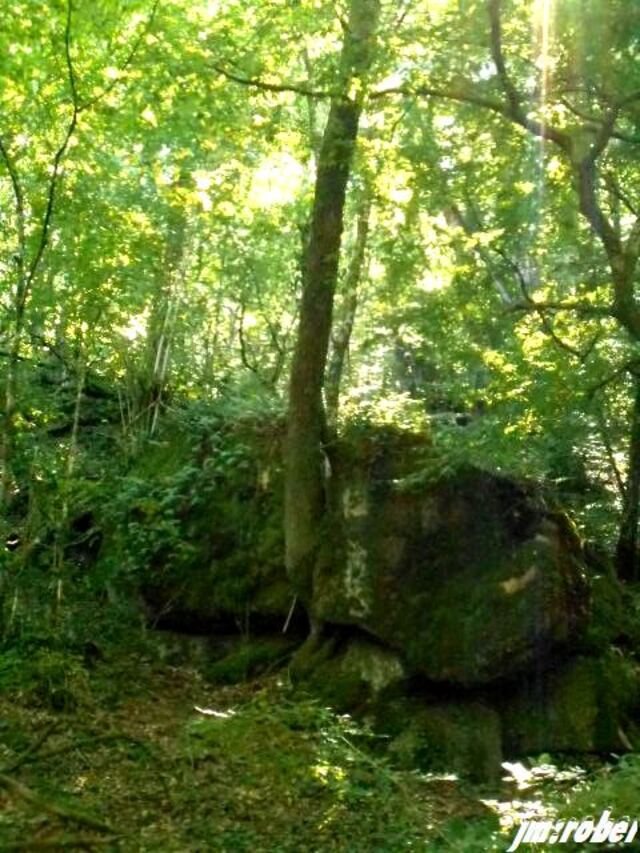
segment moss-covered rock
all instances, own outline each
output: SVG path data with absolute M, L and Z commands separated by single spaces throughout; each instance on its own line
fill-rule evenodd
M 528 676 L 502 707 L 505 752 L 512 756 L 535 754 L 542 752 L 604 752 L 625 750 L 629 748 L 634 737 L 633 720 L 637 713 L 640 694 L 639 670 L 635 664 L 615 653 L 600 657 L 578 657 L 551 671 Z
M 338 566 L 316 573 L 314 595 L 315 613 L 332 623 L 354 624 L 401 652 L 410 670 L 421 673 L 432 680 L 467 686 L 479 685 L 523 671 L 576 639 L 586 621 L 588 592 L 579 540 L 565 515 L 549 511 L 534 488 L 467 466 L 434 481 L 406 473 L 406 459 L 393 444 L 390 452 L 381 444 L 378 457 L 349 461 L 341 472 L 341 524 L 344 531 L 344 545 Z
M 295 643 L 285 637 L 264 637 L 251 640 L 243 640 L 239 642 L 222 658 L 204 667 L 203 671 L 206 678 L 216 683 L 225 684 L 232 684 L 240 682 L 275 668 L 281 668 L 288 659 L 293 651 Z
M 391 650 L 362 638 L 352 638 L 340 643 L 334 638 L 316 643 L 312 640 L 305 644 L 295 656 L 291 672 L 298 684 L 318 695 L 328 704 L 340 711 L 362 710 L 376 702 L 381 695 L 399 688 L 406 678 L 405 668 L 399 656 Z
M 476 781 L 496 781 L 501 773 L 502 751 L 501 725 L 499 715 L 486 704 L 472 700 L 447 701 L 430 703 L 415 698 L 396 701 L 379 712 L 379 726 L 388 731 L 395 732 L 388 749 L 389 756 L 395 765 L 407 769 L 419 767 L 433 771 L 453 772 Z
M 261 622 L 282 625 L 294 597 L 283 564 L 282 493 L 279 427 L 268 430 L 260 420 L 225 421 L 213 411 L 189 412 L 166 423 L 158 436 L 141 447 L 127 474 L 115 484 L 113 501 L 101 508 L 100 526 L 105 533 L 96 571 L 135 583 L 149 607 L 151 622 L 178 630 L 197 631 L 233 630 L 239 623 L 246 630 Z

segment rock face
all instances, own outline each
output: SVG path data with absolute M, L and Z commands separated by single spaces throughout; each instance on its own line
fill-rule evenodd
M 523 672 L 576 639 L 586 619 L 588 596 L 579 541 L 565 516 L 548 511 L 536 493 L 508 479 L 469 466 L 431 482 L 403 476 L 407 455 L 386 444 L 363 465 L 362 458 L 347 472 L 341 490 L 340 520 L 344 530 L 344 553 L 339 565 L 315 578 L 314 605 L 317 614 L 328 622 L 357 626 L 401 653 L 409 669 L 429 679 L 467 687 L 481 685 Z

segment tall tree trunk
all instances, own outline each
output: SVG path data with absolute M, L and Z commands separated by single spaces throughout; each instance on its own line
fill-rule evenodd
M 626 484 L 623 499 L 623 507 L 616 553 L 617 574 L 620 579 L 630 581 L 636 581 L 640 578 L 638 547 L 638 527 L 640 516 L 640 375 L 634 375 L 634 399 L 631 418 L 631 424 L 628 455 L 628 470 Z
M 145 365 L 141 380 L 141 392 L 138 409 L 145 415 L 144 420 L 146 429 L 150 435 L 154 435 L 165 389 L 174 327 L 180 300 L 180 279 L 185 258 L 187 239 L 187 229 L 185 215 L 179 208 L 172 208 L 169 217 L 163 263 L 160 278 L 157 298 L 152 306 L 149 327 Z M 182 175 L 176 185 L 183 186 L 186 180 Z
M 306 603 L 311 599 L 313 574 L 322 538 L 322 524 L 325 517 L 325 469 L 323 447 L 326 429 L 322 395 L 343 226 L 344 205 L 362 106 L 365 76 L 371 63 L 380 0 L 351 0 L 349 14 L 341 56 L 341 96 L 332 99 L 318 160 L 314 199 L 303 273 L 303 288 L 297 340 L 291 369 L 288 424 L 285 453 L 285 534 L 287 571 L 297 592 Z
M 356 235 L 352 253 L 344 281 L 343 308 L 341 320 L 331 339 L 331 355 L 328 367 L 325 388 L 325 400 L 328 426 L 331 430 L 335 429 L 339 406 L 340 388 L 358 304 L 360 283 L 364 273 L 366 252 L 369 230 L 371 206 L 371 189 L 367 185 L 361 200 L 356 223 Z

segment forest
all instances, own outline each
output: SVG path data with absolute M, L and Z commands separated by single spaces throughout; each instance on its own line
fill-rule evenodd
M 640 836 L 640 2 L 625 0 L 5 0 L 0 6 L 0 851 L 61 850 L 178 853 L 371 853 L 529 850 L 562 843 L 565 850 L 639 850 Z

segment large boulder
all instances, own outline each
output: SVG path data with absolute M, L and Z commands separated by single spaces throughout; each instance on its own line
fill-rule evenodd
M 311 639 L 295 655 L 290 668 L 290 673 L 295 683 L 309 690 L 339 711 L 365 713 L 376 705 L 384 705 L 387 699 L 402 693 L 406 676 L 404 666 L 397 653 L 363 637 L 342 638 L 338 637 L 329 637 L 315 642 Z
M 518 674 L 543 661 L 577 638 L 587 619 L 588 594 L 579 539 L 565 515 L 550 511 L 534 488 L 469 465 L 435 478 L 409 471 L 413 450 L 403 441 L 376 442 L 375 451 L 343 463 L 336 521 L 343 527 L 343 557 L 315 577 L 313 606 L 316 614 L 327 622 L 358 626 L 401 653 L 410 672 L 419 673 L 430 680 L 471 687 Z

